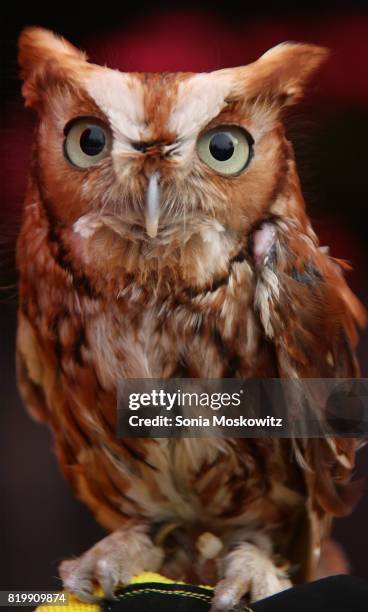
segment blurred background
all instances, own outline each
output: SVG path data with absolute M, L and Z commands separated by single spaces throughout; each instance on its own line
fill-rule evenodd
M 3 8 L 1 26 L 0 227 L 1 285 L 0 296 L 0 381 L 0 589 L 58 589 L 57 566 L 61 559 L 81 553 L 103 535 L 103 531 L 80 503 L 75 500 L 59 473 L 52 451 L 52 440 L 47 430 L 32 422 L 25 413 L 17 393 L 14 368 L 14 346 L 16 315 L 16 276 L 14 262 L 15 239 L 20 225 L 29 154 L 35 118 L 31 112 L 23 109 L 16 63 L 16 40 L 24 25 L 40 25 L 56 31 L 87 51 L 91 60 L 127 71 L 187 70 L 198 71 L 245 64 L 254 60 L 271 46 L 286 40 L 301 41 L 325 45 L 332 50 L 331 60 L 313 82 L 304 101 L 286 117 L 288 134 L 294 145 L 308 210 L 323 244 L 330 245 L 332 255 L 348 260 L 354 266 L 348 281 L 364 303 L 368 306 L 368 250 L 366 216 L 368 197 L 368 7 L 364 2 L 324 2 L 322 8 L 310 1 L 300 0 L 292 6 L 277 2 L 243 2 L 236 9 L 235 2 L 204 3 L 194 2 L 132 2 L 128 0 L 118 6 L 106 2 L 68 10 L 63 3 L 56 12 L 54 2 L 39 9 L 33 2 L 26 8 Z M 335 522 L 335 536 L 343 545 L 349 557 L 353 573 L 368 578 L 368 562 L 366 520 L 368 509 L 367 493 L 352 516 Z M 359 350 L 363 376 L 367 376 L 368 336 L 363 334 Z M 367 472 L 368 451 L 364 448 L 359 454 L 356 478 Z

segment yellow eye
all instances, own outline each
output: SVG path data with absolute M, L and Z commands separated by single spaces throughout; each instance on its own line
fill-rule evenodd
M 88 168 L 96 164 L 108 154 L 111 148 L 111 134 L 109 128 L 97 118 L 77 118 L 68 123 L 64 130 L 65 135 L 64 148 L 64 152 L 67 159 L 75 166 L 79 168 Z
M 252 146 L 254 141 L 250 134 L 242 128 L 236 126 L 226 125 L 213 128 L 201 136 L 197 143 L 197 153 L 201 160 L 209 166 L 218 172 L 225 175 L 232 175 L 237 174 L 244 170 L 249 163 L 252 156 Z

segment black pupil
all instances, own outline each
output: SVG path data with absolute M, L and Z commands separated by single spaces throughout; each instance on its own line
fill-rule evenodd
M 231 135 L 225 132 L 221 132 L 214 135 L 210 140 L 209 147 L 211 154 L 216 160 L 221 162 L 229 160 L 232 156 L 234 152 L 234 143 Z
M 99 154 L 104 149 L 105 145 L 105 135 L 103 131 L 100 127 L 96 126 L 90 126 L 83 131 L 80 138 L 80 146 L 82 151 L 87 155 L 91 156 L 95 156 Z

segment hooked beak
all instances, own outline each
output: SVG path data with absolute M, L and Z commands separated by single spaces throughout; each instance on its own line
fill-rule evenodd
M 152 238 L 156 237 L 158 229 L 160 210 L 160 192 L 159 181 L 160 175 L 158 171 L 150 175 L 146 195 L 146 210 L 145 217 L 147 234 Z

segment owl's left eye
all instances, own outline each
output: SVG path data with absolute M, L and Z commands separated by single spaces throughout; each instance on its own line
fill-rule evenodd
M 212 129 L 202 135 L 197 142 L 197 149 L 198 155 L 203 162 L 218 172 L 225 175 L 234 175 L 239 173 L 244 170 L 249 163 L 252 156 L 252 146 L 254 142 L 252 136 L 245 130 L 239 126 L 224 125 Z
M 65 135 L 64 148 L 64 152 L 66 157 L 74 166 L 85 169 L 90 167 L 96 164 L 108 154 L 111 148 L 111 134 L 109 128 L 103 122 L 98 119 L 92 118 L 77 118 L 68 123 L 64 130 Z

